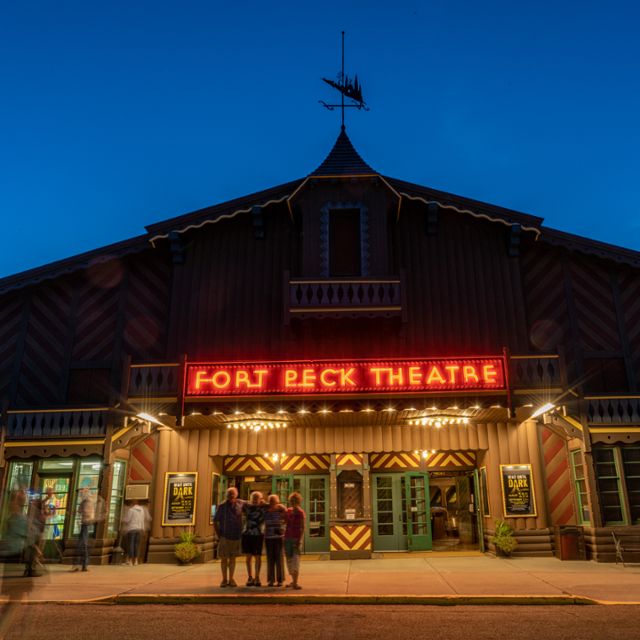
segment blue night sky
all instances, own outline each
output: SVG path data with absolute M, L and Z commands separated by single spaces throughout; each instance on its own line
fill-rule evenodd
M 347 31 L 347 72 L 358 72 L 370 113 L 347 113 L 347 132 L 366 162 L 384 174 L 544 217 L 548 226 L 639 250 L 640 106 L 640 10 L 635 2 L 522 1 L 338 2 L 308 3 L 285 0 L 266 2 L 49 2 L 5 2 L 0 19 L 0 209 L 4 234 L 0 256 L 0 277 L 143 233 L 145 225 L 298 178 L 312 171 L 326 156 L 339 132 L 339 114 L 323 110 L 317 100 L 335 98 L 320 76 L 335 77 L 340 65 L 340 29 Z

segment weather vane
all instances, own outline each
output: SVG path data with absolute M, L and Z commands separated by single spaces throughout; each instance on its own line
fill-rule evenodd
M 344 38 L 345 32 L 342 30 L 342 63 L 341 70 L 338 76 L 337 82 L 323 77 L 323 81 L 340 92 L 341 96 L 341 104 L 328 104 L 322 100 L 318 101 L 327 109 L 332 111 L 336 108 L 341 108 L 341 120 L 342 128 L 344 128 L 344 112 L 345 108 L 353 108 L 368 111 L 369 109 L 364 100 L 362 94 L 362 89 L 356 74 L 353 80 L 346 75 L 344 69 Z M 345 97 L 351 102 L 345 104 Z

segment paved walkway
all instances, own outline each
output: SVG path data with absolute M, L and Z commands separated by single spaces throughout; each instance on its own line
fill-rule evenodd
M 10 584 L 24 600 L 32 602 L 82 602 L 103 599 L 119 602 L 158 601 L 223 601 L 246 602 L 256 599 L 346 602 L 376 601 L 419 602 L 429 598 L 462 603 L 476 597 L 520 601 L 524 598 L 558 602 L 578 598 L 617 603 L 640 603 L 640 565 L 626 566 L 579 561 L 563 562 L 554 558 L 538 558 L 506 559 L 487 556 L 457 557 L 439 557 L 433 554 L 403 555 L 391 558 L 347 561 L 304 560 L 301 567 L 302 590 L 292 593 L 289 589 L 241 587 L 221 589 L 219 562 L 186 566 L 153 564 L 136 566 L 92 566 L 87 573 L 71 572 L 69 567 L 52 565 L 47 575 L 30 580 L 21 578 L 5 581 L 0 590 L 4 593 Z M 243 562 L 238 564 L 236 579 L 242 586 L 247 579 Z

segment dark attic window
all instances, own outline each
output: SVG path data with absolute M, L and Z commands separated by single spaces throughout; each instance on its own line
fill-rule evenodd
M 586 358 L 584 364 L 586 379 L 584 385 L 586 393 L 599 393 L 622 392 L 628 391 L 628 382 L 626 373 L 625 362 L 623 358 Z
M 74 368 L 70 370 L 67 394 L 67 403 L 73 405 L 88 404 L 92 405 L 105 404 L 109 401 L 110 384 L 109 380 L 110 376 L 110 369 L 106 368 Z
M 362 276 L 361 257 L 361 230 L 360 209 L 334 209 L 329 211 L 329 276 L 334 277 Z

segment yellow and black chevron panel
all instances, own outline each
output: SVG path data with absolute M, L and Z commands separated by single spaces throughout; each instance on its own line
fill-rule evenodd
M 337 551 L 370 551 L 372 548 L 372 530 L 370 525 L 362 524 L 358 525 L 335 525 L 330 527 L 330 550 L 334 552 Z
M 224 473 L 229 474 L 249 474 L 274 471 L 274 463 L 271 458 L 260 456 L 251 455 L 249 456 L 226 456 L 224 462 Z
M 330 455 L 326 454 L 316 454 L 310 455 L 305 454 L 301 455 L 294 455 L 284 456 L 281 461 L 280 472 L 309 473 L 319 471 L 327 471 L 330 466 Z
M 353 453 L 349 453 L 345 454 L 336 454 L 336 466 L 340 467 L 349 466 L 361 466 L 363 463 L 363 454 Z
M 389 470 L 420 469 L 420 455 L 413 453 L 404 453 L 394 452 L 392 453 L 375 453 L 370 455 L 370 468 L 373 470 Z
M 453 451 L 451 452 L 437 452 L 434 454 L 430 454 L 426 460 L 426 467 L 429 469 L 473 469 L 476 465 L 476 454 L 472 451 Z

